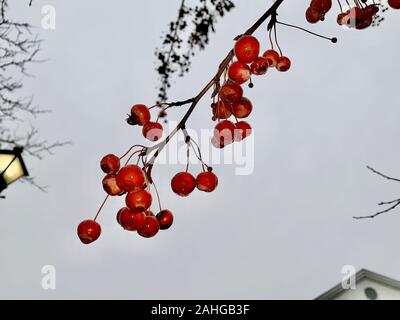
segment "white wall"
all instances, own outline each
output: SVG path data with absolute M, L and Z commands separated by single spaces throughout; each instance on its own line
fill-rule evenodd
M 375 289 L 378 295 L 377 300 L 400 300 L 400 290 L 390 286 L 385 285 L 366 278 L 359 281 L 355 290 L 348 290 L 338 295 L 334 300 L 369 300 L 365 294 L 365 289 L 369 287 Z

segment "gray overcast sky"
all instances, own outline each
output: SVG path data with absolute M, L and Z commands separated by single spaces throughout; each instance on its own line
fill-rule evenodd
M 103 229 L 102 237 L 91 246 L 83 246 L 76 237 L 76 227 L 79 221 L 93 216 L 103 196 L 98 160 L 108 152 L 120 154 L 141 137 L 139 131 L 124 124 L 124 116 L 134 102 L 154 103 L 156 96 L 157 75 L 154 70 L 154 51 L 168 22 L 176 17 L 178 1 L 36 1 L 31 9 L 25 1 L 11 2 L 12 14 L 40 26 L 42 5 L 55 5 L 57 16 L 57 28 L 53 31 L 38 30 L 44 40 L 42 56 L 50 58 L 49 62 L 32 66 L 30 70 L 37 77 L 26 80 L 25 93 L 34 93 L 36 103 L 54 110 L 36 121 L 44 137 L 56 140 L 72 140 L 74 144 L 41 161 L 27 159 L 30 170 L 40 183 L 49 185 L 49 193 L 42 193 L 28 185 L 15 184 L 6 191 L 7 199 L 0 202 L 0 298 L 121 298 L 136 299 L 231 298 L 276 299 L 313 298 L 342 280 L 341 267 L 347 264 L 370 269 L 400 280 L 400 211 L 372 221 L 355 222 L 351 216 L 374 213 L 378 201 L 399 198 L 400 187 L 371 174 L 364 167 L 368 164 L 400 178 L 400 155 L 398 148 L 400 97 L 398 92 L 400 12 L 390 11 L 381 27 L 359 32 L 344 30 L 337 26 L 332 11 L 325 22 L 309 28 L 340 38 L 337 45 L 285 27 L 279 27 L 279 39 L 286 55 L 292 58 L 294 68 L 287 74 L 272 73 L 256 80 L 256 87 L 246 94 L 253 100 L 255 109 L 251 119 L 255 134 L 255 172 L 248 176 L 236 176 L 233 165 L 216 165 L 220 183 L 218 191 L 210 195 L 195 193 L 187 199 L 177 198 L 169 188 L 170 178 L 181 167 L 162 165 L 155 170 L 164 205 L 174 212 L 176 220 L 174 228 L 149 241 L 124 231 L 115 223 L 115 213 L 124 201 L 115 198 L 108 204 L 100 219 Z M 271 2 L 264 0 L 240 1 L 236 9 L 218 24 L 209 47 L 195 58 L 191 72 L 183 79 L 178 79 L 170 93 L 173 100 L 191 97 L 210 79 L 219 63 L 233 44 L 232 39 L 254 22 Z M 305 25 L 304 14 L 308 1 L 286 1 L 280 11 L 280 20 Z M 197 130 L 211 127 L 209 103 L 206 99 L 198 108 L 188 124 Z M 57 290 L 48 292 L 41 288 L 41 267 L 54 264 L 57 271 Z M 256 33 L 266 49 L 266 31 Z M 171 118 L 178 118 L 182 112 L 171 112 Z

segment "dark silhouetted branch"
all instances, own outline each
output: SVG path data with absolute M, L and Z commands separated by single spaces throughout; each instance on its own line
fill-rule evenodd
M 383 210 L 371 215 L 363 216 L 358 216 L 352 217 L 357 220 L 366 219 L 372 219 L 383 214 L 390 212 L 397 208 L 400 204 L 400 199 L 390 200 L 392 201 L 381 202 L 377 204 L 380 206 L 389 206 L 387 209 Z M 369 166 L 367 166 L 367 169 L 379 176 L 391 181 L 400 182 L 400 179 L 397 179 L 386 175 L 380 172 Z

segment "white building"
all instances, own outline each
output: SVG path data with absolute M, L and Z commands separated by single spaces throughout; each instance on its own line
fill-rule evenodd
M 395 280 L 385 276 L 363 269 L 356 273 L 354 280 L 355 288 L 351 289 L 344 289 L 342 283 L 337 285 L 328 291 L 316 298 L 316 300 L 400 300 L 400 281 Z

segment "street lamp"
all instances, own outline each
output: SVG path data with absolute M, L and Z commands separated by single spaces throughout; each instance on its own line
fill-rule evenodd
M 0 150 L 0 194 L 7 186 L 21 178 L 29 175 L 23 160 L 22 157 L 23 148 L 19 147 L 16 147 L 12 150 Z

